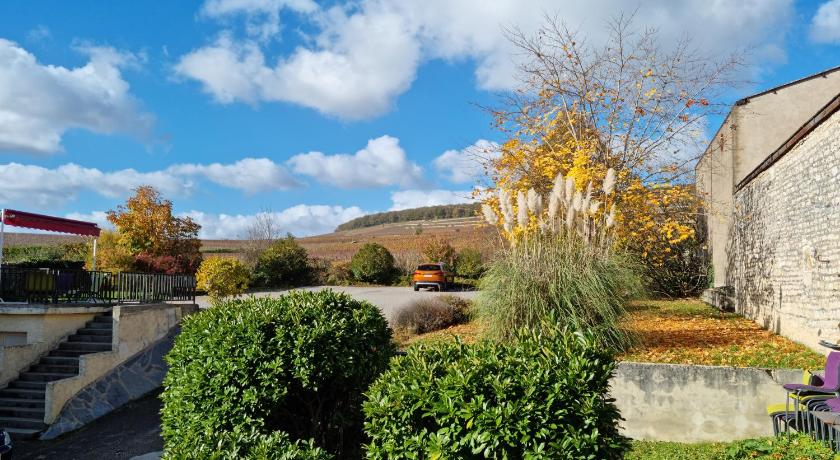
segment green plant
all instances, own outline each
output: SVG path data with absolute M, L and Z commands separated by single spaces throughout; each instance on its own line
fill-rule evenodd
M 351 283 L 353 276 L 350 270 L 350 261 L 331 261 L 328 269 L 327 280 L 327 284 L 332 285 L 348 285 Z
M 607 394 L 611 375 L 615 365 L 609 351 L 600 346 L 593 333 L 574 333 L 547 326 L 539 330 L 523 331 L 517 343 L 484 341 L 471 346 L 451 341 L 409 348 L 406 356 L 394 359 L 390 369 L 371 386 L 365 405 L 365 430 L 370 440 L 366 450 L 368 459 L 411 458 L 451 458 L 455 459 L 504 458 L 579 458 L 620 459 L 629 446 L 628 440 L 619 433 L 620 414 Z
M 395 271 L 395 262 L 394 258 L 387 248 L 377 243 L 365 243 L 352 258 L 349 268 L 355 279 L 365 282 L 384 283 L 388 282 L 393 278 Z
M 275 241 L 260 255 L 252 274 L 252 281 L 256 286 L 267 287 L 290 287 L 303 285 L 310 280 L 311 272 L 307 251 L 290 234 L 286 237 Z
M 736 442 L 729 446 L 726 450 L 725 460 L 738 460 L 746 458 L 765 460 L 798 460 L 802 459 L 815 460 L 829 460 L 837 458 L 831 448 L 822 442 L 816 441 L 806 435 L 796 435 L 798 436 L 754 439 Z
M 481 252 L 472 248 L 463 248 L 457 255 L 455 261 L 455 270 L 458 275 L 465 278 L 472 279 L 480 278 L 484 271 L 484 266 Z
M 198 289 L 206 291 L 210 297 L 212 302 L 217 302 L 225 297 L 238 295 L 244 293 L 248 286 L 250 278 L 250 274 L 246 266 L 237 259 L 231 258 L 211 257 L 202 262 L 197 272 L 196 277 L 197 285 Z
M 165 443 L 165 458 L 210 458 L 220 445 L 229 451 L 221 454 L 224 458 L 297 458 L 292 455 L 283 457 L 285 449 L 302 449 L 310 458 L 318 458 L 313 445 L 343 458 L 355 456 L 361 443 L 363 416 L 361 410 L 363 393 L 377 376 L 385 370 L 394 351 L 390 330 L 378 307 L 329 290 L 317 292 L 295 291 L 278 298 L 251 298 L 226 301 L 185 319 L 172 351 L 165 357 L 170 367 L 164 382 L 162 418 L 162 432 Z M 255 453 L 276 448 L 282 449 L 270 456 L 260 457 Z
M 418 299 L 400 309 L 394 317 L 394 324 L 395 328 L 403 329 L 413 334 L 420 334 L 438 330 L 454 325 L 466 323 L 470 318 L 470 302 L 458 297 L 449 295 L 436 297 Z
M 633 342 L 631 334 L 620 327 L 619 320 L 625 314 L 624 306 L 627 300 L 642 291 L 641 282 L 630 259 L 619 253 L 596 250 L 578 238 L 571 238 L 562 234 L 534 234 L 499 253 L 480 282 L 480 292 L 477 300 L 478 314 L 486 318 L 490 333 L 503 339 L 510 339 L 519 328 L 539 326 L 547 316 L 553 316 L 562 324 L 581 329 L 593 329 L 599 336 L 603 345 L 617 351 L 627 349 Z

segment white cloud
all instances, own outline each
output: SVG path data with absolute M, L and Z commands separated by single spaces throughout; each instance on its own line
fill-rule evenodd
M 345 154 L 327 155 L 320 152 L 312 152 L 295 155 L 287 161 L 295 173 L 311 176 L 319 182 L 343 188 L 362 188 L 394 185 L 409 186 L 416 185 L 422 182 L 422 169 L 408 159 L 397 138 L 385 135 L 368 141 L 367 146 L 354 154 Z
M 480 139 L 472 145 L 461 150 L 448 150 L 433 160 L 433 164 L 438 172 L 444 175 L 447 180 L 454 183 L 462 183 L 475 182 L 486 176 L 485 167 L 488 161 L 499 156 L 499 145 L 494 142 Z
M 340 224 L 365 214 L 359 207 L 350 207 L 319 205 L 306 205 L 300 204 L 271 214 L 280 234 L 288 232 L 298 237 L 319 234 L 330 233 Z M 236 239 L 245 237 L 249 226 L 253 223 L 255 215 L 243 215 L 213 214 L 195 211 L 182 214 L 190 217 L 202 225 L 200 236 L 207 239 Z
M 87 191 L 111 198 L 118 198 L 130 194 L 133 189 L 142 185 L 152 185 L 165 195 L 176 196 L 189 194 L 195 187 L 194 178 L 202 178 L 226 187 L 242 190 L 250 193 L 266 190 L 285 190 L 299 185 L 286 171 L 283 166 L 275 164 L 271 160 L 247 158 L 228 165 L 216 163 L 208 165 L 192 164 L 177 164 L 163 170 L 148 172 L 140 172 L 133 169 L 126 169 L 108 172 L 93 168 L 87 168 L 71 163 L 52 168 L 14 163 L 0 165 L 0 204 L 25 203 L 38 208 L 53 208 L 74 199 L 80 192 Z
M 103 211 L 95 211 L 88 213 L 83 213 L 73 212 L 65 215 L 66 218 L 95 223 L 102 229 L 113 230 L 113 226 L 107 219 L 107 213 Z
M 148 136 L 154 124 L 153 116 L 141 111 L 135 98 L 129 93 L 129 84 L 123 79 L 122 69 L 137 65 L 140 60 L 137 56 L 105 47 L 84 46 L 77 49 L 90 59 L 84 66 L 73 68 L 40 64 L 33 55 L 15 43 L 0 38 L 0 150 L 48 153 L 61 151 L 61 138 L 67 130 L 79 128 L 102 134 L 126 133 L 140 137 Z
M 472 196 L 472 191 L 468 190 L 462 191 L 438 190 L 404 190 L 391 193 L 392 206 L 390 210 L 399 210 L 420 207 L 452 204 L 469 203 L 477 201 Z
M 319 8 L 313 0 L 208 0 L 202 7 L 200 12 L 203 16 L 222 19 L 232 16 L 243 15 L 246 19 L 246 30 L 249 35 L 263 40 L 267 40 L 280 31 L 280 11 L 287 8 L 293 11 L 304 13 L 311 13 Z
M 829 0 L 820 6 L 812 19 L 810 31 L 809 35 L 811 40 L 818 43 L 840 43 L 840 0 Z
M 27 40 L 33 42 L 41 42 L 50 38 L 51 36 L 51 31 L 47 26 L 43 25 L 39 25 L 29 31 L 26 36 Z
M 177 175 L 193 175 L 202 176 L 213 182 L 226 187 L 242 190 L 248 193 L 254 193 L 273 189 L 286 190 L 302 185 L 290 175 L 286 168 L 266 158 L 246 158 L 231 164 L 212 163 L 208 165 L 192 164 L 175 165 L 167 168 L 167 172 Z
M 249 38 L 239 40 L 225 33 L 212 44 L 195 50 L 182 57 L 176 68 L 176 74 L 199 81 L 205 91 L 221 103 L 275 101 L 290 102 L 346 119 L 372 118 L 389 110 L 398 96 L 408 89 L 422 63 L 434 59 L 474 61 L 477 86 L 488 90 L 511 89 L 517 84 L 516 69 L 521 56 L 506 39 L 504 29 L 516 27 L 528 34 L 535 32 L 547 14 L 560 13 L 569 26 L 580 31 L 592 45 L 602 44 L 607 38 L 606 20 L 622 12 L 631 13 L 638 7 L 621 0 L 594 0 L 590 2 L 546 0 L 501 0 L 490 2 L 483 0 L 362 0 L 326 9 L 312 9 L 307 1 L 305 7 L 289 8 L 290 2 L 258 0 L 210 0 L 202 10 L 225 10 L 219 16 L 235 14 L 278 16 L 285 7 L 308 15 L 317 31 L 287 55 L 266 58 L 263 45 L 249 33 Z M 736 2 L 696 0 L 690 1 L 652 0 L 639 7 L 635 27 L 659 29 L 663 43 L 673 43 L 687 35 L 696 38 L 695 46 L 711 55 L 726 53 L 736 47 L 753 47 L 757 56 L 772 56 L 781 62 L 785 57 L 781 51 L 789 20 L 794 16 L 792 0 L 748 0 Z M 268 34 L 280 33 L 277 27 L 269 30 Z

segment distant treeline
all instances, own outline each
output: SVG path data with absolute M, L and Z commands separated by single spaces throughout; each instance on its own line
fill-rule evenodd
M 340 231 L 371 227 L 384 224 L 424 220 L 434 220 L 476 216 L 479 208 L 479 204 L 455 204 L 453 205 L 447 205 L 423 207 L 403 210 L 378 213 L 363 216 L 349 221 L 338 226 L 336 231 Z

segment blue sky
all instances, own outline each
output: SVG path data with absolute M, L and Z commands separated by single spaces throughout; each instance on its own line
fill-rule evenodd
M 285 229 L 299 235 L 327 232 L 343 221 L 368 212 L 467 200 L 477 170 L 468 152 L 493 150 L 494 143 L 503 140 L 477 105 L 493 104 L 499 94 L 514 87 L 516 56 L 501 31 L 506 26 L 535 31 L 544 12 L 554 12 L 596 43 L 604 37 L 603 21 L 623 11 L 636 11 L 637 25 L 657 27 L 665 41 L 687 34 L 712 55 L 746 47 L 751 50 L 748 77 L 754 82 L 732 95 L 732 99 L 840 64 L 840 0 L 795 2 L 786 0 L 720 1 L 527 1 L 361 0 L 350 3 L 303 0 L 220 0 L 164 2 L 32 1 L 6 0 L 0 4 L 0 206 L 96 220 L 125 199 L 133 186 L 149 183 L 161 189 L 181 213 L 191 215 L 204 225 L 204 237 L 241 237 L 252 215 L 270 209 Z M 720 121 L 711 119 L 708 129 L 713 132 Z

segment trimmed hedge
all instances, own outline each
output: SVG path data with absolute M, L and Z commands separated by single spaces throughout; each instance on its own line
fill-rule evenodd
M 237 259 L 233 258 L 213 257 L 203 260 L 196 274 L 197 288 L 206 292 L 213 303 L 217 302 L 226 297 L 231 296 L 235 296 L 244 293 L 248 287 L 250 279 L 250 274 L 247 267 Z
M 410 348 L 406 356 L 394 360 L 392 367 L 371 386 L 364 408 L 366 417 L 365 430 L 370 440 L 365 450 L 369 459 L 492 458 L 501 459 L 542 458 L 621 459 L 629 447 L 629 441 L 618 432 L 619 412 L 607 394 L 609 383 L 615 365 L 612 357 L 591 333 L 567 333 L 545 325 L 544 332 L 521 333 L 517 343 L 482 342 L 469 346 L 457 341 Z
M 376 243 L 365 243 L 352 258 L 349 268 L 355 279 L 365 282 L 380 283 L 387 283 L 394 277 L 395 271 L 395 261 L 393 256 L 388 249 L 381 245 Z
M 253 298 L 223 302 L 186 319 L 171 351 L 165 358 L 171 367 L 164 381 L 162 424 L 166 458 L 290 458 L 324 458 L 327 452 L 343 458 L 357 456 L 362 442 L 362 394 L 385 368 L 394 352 L 390 330 L 378 307 L 329 290 L 315 292 L 295 291 L 278 298 Z M 266 457 L 259 452 L 273 452 Z
M 251 279 L 254 286 L 275 288 L 280 287 L 294 287 L 304 285 L 310 281 L 312 273 L 307 251 L 290 235 L 272 243 L 260 256 L 252 272 Z

